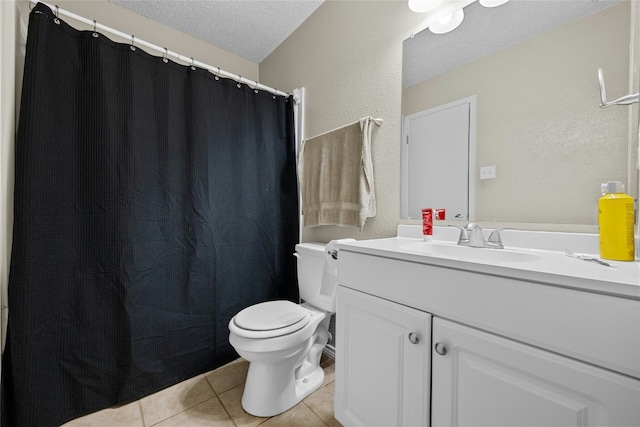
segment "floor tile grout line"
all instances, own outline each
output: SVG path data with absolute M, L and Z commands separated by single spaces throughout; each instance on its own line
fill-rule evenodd
M 328 425 L 320 415 L 309 405 L 303 399 L 302 401 L 305 405 L 325 426 L 329 426 Z M 319 388 L 318 390 L 320 390 Z
M 142 409 L 141 399 L 138 399 L 137 402 L 138 410 L 140 414 L 140 418 L 142 423 L 142 427 L 146 427 L 146 421 L 145 423 L 144 413 Z
M 160 424 L 186 412 L 194 408 L 199 405 L 209 401 L 214 398 L 217 399 L 227 414 L 231 422 L 237 427 L 237 425 L 224 406 L 224 405 L 217 395 L 214 395 L 214 396 L 207 399 L 182 411 L 161 420 L 147 427 L 151 427 L 156 426 Z
M 226 367 L 231 364 L 236 363 L 242 363 L 237 361 L 241 360 L 245 360 L 241 357 L 238 357 L 238 358 L 232 361 L 225 365 L 223 365 L 215 369 L 202 374 L 205 378 L 209 384 L 210 386 L 217 395 L 227 392 L 240 385 L 245 382 L 234 385 L 225 390 L 221 390 L 219 394 L 217 390 L 216 390 L 213 384 L 213 380 L 211 380 L 207 377 L 209 376 L 217 370 Z
M 205 378 L 205 379 L 211 388 L 213 390 L 214 394 L 218 395 L 218 394 L 213 386 L 212 382 L 211 382 L 207 376 L 209 374 L 210 374 L 215 371 L 210 371 L 205 374 L 203 374 Z
M 227 408 L 220 395 L 224 393 L 228 392 L 232 390 L 236 387 L 243 385 L 239 384 L 226 390 L 222 391 L 219 393 L 216 391 L 212 383 L 209 379 L 206 374 L 204 376 L 212 390 L 213 390 L 214 394 L 220 403 L 222 407 L 227 414 L 234 426 L 238 426 L 234 418 Z M 265 422 L 271 418 L 269 417 L 264 420 L 257 425 L 259 425 Z M 212 372 L 214 371 L 209 371 Z
M 234 425 L 234 426 L 238 426 L 236 422 L 234 417 L 233 417 L 220 397 L 218 396 L 219 400 L 225 411 L 226 411 Z M 269 420 L 274 417 L 273 416 L 269 417 L 257 417 L 258 418 L 265 418 L 261 421 L 256 425 L 261 425 Z M 247 414 L 254 417 L 256 416 L 245 411 L 240 401 L 240 408 Z M 220 394 L 225 393 L 230 391 L 234 388 L 241 386 L 243 384 L 240 384 Z M 215 394 L 215 389 L 214 392 Z
M 235 420 L 220 397 L 214 389 L 214 394 L 220 404 L 227 415 L 229 419 L 233 424 L 233 425 L 237 427 L 237 422 L 236 424 Z
M 214 397 L 217 398 L 221 405 L 224 407 L 221 400 L 218 397 L 213 387 L 209 382 L 205 375 L 206 374 L 200 374 L 195 377 L 190 378 L 184 381 L 189 381 L 198 376 L 202 376 L 205 380 L 209 386 L 214 395 L 214 396 L 197 403 L 187 408 L 185 408 L 181 411 L 174 414 L 155 423 L 148 426 L 151 427 L 159 424 L 176 416 L 196 407 L 196 406 L 208 401 Z M 144 421 L 144 413 L 141 408 L 143 415 L 143 422 L 145 427 L 147 427 Z M 142 406 L 140 400 L 140 407 Z M 175 385 L 180 384 L 179 382 Z M 226 413 L 226 407 L 225 410 Z

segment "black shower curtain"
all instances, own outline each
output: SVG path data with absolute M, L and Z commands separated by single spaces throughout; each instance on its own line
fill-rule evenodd
M 81 415 L 138 398 L 195 375 L 208 371 L 237 357 L 228 340 L 228 321 L 243 307 L 277 297 L 297 301 L 294 249 L 298 236 L 298 195 L 295 165 L 292 99 L 253 89 L 202 70 L 174 63 L 86 31 L 78 31 L 56 18 L 50 9 L 40 3 L 31 11 L 16 154 L 15 220 L 9 289 L 9 328 L 2 375 L 2 426 L 54 426 Z

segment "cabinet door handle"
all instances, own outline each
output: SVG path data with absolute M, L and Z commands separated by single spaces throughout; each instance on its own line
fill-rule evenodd
M 445 345 L 439 342 L 435 344 L 435 351 L 440 355 L 446 355 L 447 353 L 447 349 Z
M 418 344 L 419 342 L 419 337 L 416 333 L 412 332 L 408 334 L 408 337 L 409 341 L 413 344 Z

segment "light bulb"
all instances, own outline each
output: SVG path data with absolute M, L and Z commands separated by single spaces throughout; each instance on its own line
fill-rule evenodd
M 429 26 L 430 31 L 436 34 L 443 34 L 451 31 L 458 27 L 462 22 L 464 18 L 464 13 L 462 8 L 454 13 L 446 16 L 442 18 L 435 23 Z
M 432 10 L 442 3 L 443 0 L 408 0 L 408 5 L 411 10 L 419 13 L 426 12 Z
M 446 15 L 437 21 L 437 25 L 443 26 L 448 24 L 453 18 L 453 14 L 450 14 Z

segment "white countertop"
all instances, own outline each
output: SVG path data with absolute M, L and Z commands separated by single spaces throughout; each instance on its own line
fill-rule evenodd
M 419 226 L 399 226 L 398 237 L 356 241 L 341 241 L 337 247 L 342 250 L 425 264 L 529 281 L 548 285 L 561 286 L 640 300 L 640 262 L 636 260 L 628 262 L 608 261 L 614 268 L 595 263 L 567 257 L 564 250 L 568 249 L 578 254 L 587 254 L 597 257 L 597 248 L 598 236 L 578 233 L 557 233 L 509 230 L 502 231 L 505 249 L 538 255 L 536 260 L 524 262 L 514 262 L 490 260 L 477 260 L 451 256 L 436 256 L 411 249 L 411 244 L 423 242 Z M 447 245 L 456 245 L 458 230 L 454 228 L 434 227 L 433 243 Z M 479 251 L 500 251 L 500 249 L 472 248 Z M 486 234 L 491 230 L 485 230 Z

